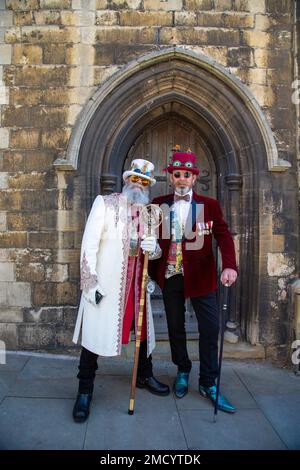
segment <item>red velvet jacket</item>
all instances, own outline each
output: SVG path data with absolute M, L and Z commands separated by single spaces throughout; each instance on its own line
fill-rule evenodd
M 192 223 L 192 228 L 195 233 L 200 233 L 197 229 L 199 220 L 203 220 L 197 216 L 197 209 L 202 208 L 202 213 L 204 208 L 204 222 L 212 222 L 212 234 L 199 236 L 194 234 L 194 238 L 185 233 L 186 237 L 183 238 L 182 245 L 185 298 L 205 295 L 217 289 L 217 274 L 212 246 L 212 235 L 215 237 L 222 256 L 222 270 L 229 268 L 233 269 L 237 271 L 234 243 L 227 224 L 224 220 L 220 206 L 217 200 L 199 195 L 194 192 L 190 210 L 193 214 Z M 157 204 L 161 207 L 167 209 L 159 230 L 158 241 L 162 250 L 162 254 L 161 258 L 149 262 L 149 274 L 152 279 L 156 281 L 160 288 L 163 289 L 165 281 L 165 273 L 171 238 L 170 237 L 171 218 L 169 213 L 169 209 L 172 205 L 174 200 L 174 193 L 154 199 L 152 203 Z M 190 249 L 196 241 L 197 241 L 196 249 Z

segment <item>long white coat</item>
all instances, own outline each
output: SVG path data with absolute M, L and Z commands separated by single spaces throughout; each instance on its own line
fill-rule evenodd
M 82 337 L 81 344 L 90 351 L 102 356 L 113 356 L 121 354 L 122 340 L 122 329 L 125 306 L 127 268 L 130 238 L 127 212 L 128 208 L 127 200 L 123 195 L 115 193 L 107 196 L 98 195 L 95 199 L 85 227 L 81 247 L 80 263 L 82 292 L 74 334 L 73 342 L 77 344 L 81 327 L 82 325 Z M 150 296 L 147 292 L 146 297 L 147 336 L 148 356 L 155 347 L 155 342 L 153 320 L 150 300 Z M 91 301 L 90 291 L 96 284 L 104 296 L 98 305 Z

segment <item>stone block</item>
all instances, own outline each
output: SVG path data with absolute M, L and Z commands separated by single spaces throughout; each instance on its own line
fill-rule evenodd
M 64 263 L 71 263 L 77 260 L 79 264 L 80 254 L 80 250 L 78 249 L 60 249 L 59 251 L 54 254 L 54 262 L 66 264 Z
M 3 104 L 8 104 L 9 102 L 9 91 L 8 87 L 2 86 L 0 84 L 0 105 Z M 0 121 L 1 119 L 1 114 L 0 116 Z
M 265 13 L 266 9 L 265 0 L 248 0 L 248 8 L 250 12 L 257 13 Z
M 295 259 L 286 253 L 267 253 L 267 268 L 269 276 L 288 276 L 295 271 Z
M 46 280 L 52 282 L 64 282 L 68 280 L 68 265 L 66 264 L 54 264 L 52 265 L 47 265 L 46 268 Z
M 271 107 L 275 104 L 275 100 L 276 98 L 274 92 L 271 87 L 250 83 L 249 86 L 253 94 L 260 105 L 260 106 L 265 107 Z
M 119 13 L 120 17 L 120 25 L 123 26 L 172 26 L 173 22 L 172 12 L 166 12 L 158 11 L 154 12 L 150 11 L 143 12 L 135 11 L 122 11 Z
M 39 10 L 39 11 L 34 12 L 34 17 L 36 25 L 60 25 L 61 23 L 61 17 L 60 12 L 56 11 L 43 11 Z
M 266 86 L 267 84 L 267 69 L 263 69 L 255 68 L 251 69 L 250 67 L 248 74 L 248 79 L 250 83 L 255 84 Z
M 103 44 L 99 45 L 94 46 L 94 63 L 96 66 L 111 65 L 109 64 L 115 63 L 115 51 L 119 49 L 120 46 L 111 44 Z M 127 50 L 127 46 L 125 46 L 126 51 Z M 120 63 L 123 63 L 122 59 Z
M 262 31 L 243 31 L 243 41 L 244 45 L 247 45 L 251 47 L 263 48 L 267 49 L 270 44 L 271 40 L 271 37 L 269 33 Z
M 68 109 L 63 107 L 38 106 L 26 107 L 27 106 L 15 108 L 14 106 L 5 106 L 3 109 L 3 125 L 10 127 L 16 126 L 20 127 L 24 127 L 30 123 L 32 127 L 50 128 L 62 126 L 67 122 Z
M 55 330 L 52 325 L 43 324 L 33 325 L 28 324 L 26 325 L 18 325 L 18 347 L 21 349 L 51 348 L 54 348 L 56 344 L 55 339 Z
M 59 210 L 56 215 L 57 215 L 57 230 L 65 232 L 70 231 L 74 232 L 79 231 L 81 232 L 84 228 L 84 218 L 85 220 L 84 212 L 67 210 Z
M 254 16 L 252 15 L 243 14 L 237 13 L 234 13 L 230 14 L 224 14 L 223 17 L 223 26 L 227 28 L 236 28 L 240 29 L 249 28 L 253 28 L 254 26 Z
M 14 12 L 14 24 L 17 26 L 33 25 L 35 21 L 34 18 L 33 11 L 23 11 L 17 12 L 18 11 Z
M 205 11 L 214 9 L 214 5 L 213 0 L 185 0 L 185 7 L 184 5 L 185 10 L 197 11 L 201 11 L 203 10 Z
M 12 349 L 13 350 L 17 349 L 18 339 L 17 325 L 14 323 L 0 323 L 0 340 L 4 342 L 6 350 Z
M 109 26 L 118 25 L 119 23 L 119 12 L 115 11 L 107 10 L 101 10 L 96 12 L 95 24 L 98 26 L 102 25 L 103 26 Z M 139 17 L 133 17 L 129 14 L 138 14 L 139 12 L 130 11 L 126 11 L 124 12 L 120 12 L 120 15 L 123 15 L 123 21 L 120 25 L 139 25 Z M 137 24 L 132 24 L 135 22 Z
M 46 323 L 51 324 L 56 326 L 63 323 L 64 316 L 63 315 L 63 308 L 57 307 L 41 307 L 38 311 L 32 310 L 26 310 L 24 313 L 24 322 L 29 323 L 35 322 L 36 323 Z
M 223 14 L 214 12 L 213 13 L 203 12 L 198 12 L 197 15 L 197 24 L 198 26 L 209 27 L 216 27 L 220 28 L 223 27 Z
M 94 80 L 93 84 L 96 86 L 98 86 L 106 80 L 119 69 L 118 68 L 117 66 L 111 66 L 109 67 L 103 67 L 95 68 L 94 71 Z
M 193 28 L 186 28 L 182 29 L 170 28 L 161 28 L 160 41 L 161 44 L 178 44 L 201 45 L 208 45 L 233 46 L 237 46 L 240 44 L 239 33 L 238 31 L 204 28 L 197 27 Z
M 6 231 L 7 229 L 7 213 L 4 211 L 0 211 L 0 231 Z
M 4 232 L 0 233 L 0 247 L 3 248 L 25 248 L 27 245 L 27 233 L 25 232 Z
M 95 10 L 96 6 L 96 1 L 98 0 L 72 0 L 72 9 L 77 10 L 75 9 L 91 10 Z
M 0 172 L 0 190 L 3 189 L 7 189 L 9 187 L 8 183 L 9 177 L 8 173 L 4 172 Z
M 38 147 L 39 146 L 39 142 L 40 132 L 38 129 L 19 129 L 15 130 L 11 130 L 11 135 L 10 144 L 11 148 L 18 149 L 33 149 Z
M 12 25 L 13 23 L 13 15 L 12 11 L 1 11 L 0 18 L 0 27 L 7 27 Z
M 65 305 L 72 305 L 76 306 L 78 303 L 78 297 L 79 287 L 77 283 L 63 282 L 65 283 L 60 283 L 56 284 L 57 290 L 57 300 L 58 304 Z
M 32 299 L 32 303 L 33 307 L 38 308 L 45 306 L 54 306 L 59 304 L 56 298 L 56 287 L 55 283 L 43 282 L 33 284 Z
M 77 263 L 70 263 L 69 266 L 69 280 L 72 281 L 79 282 L 80 276 L 80 266 L 79 262 Z
M 43 9 L 67 9 L 71 8 L 72 4 L 72 0 L 40 0 L 40 7 Z
M 255 65 L 260 68 L 271 68 L 283 70 L 286 69 L 290 69 L 292 62 L 291 51 L 286 50 L 274 49 L 265 49 L 259 48 L 254 50 L 254 55 Z
M 156 28 L 146 27 L 135 28 L 133 27 L 122 28 L 116 27 L 108 27 L 104 29 L 97 29 L 96 34 L 96 42 L 105 44 L 109 43 L 128 44 L 152 44 L 156 43 L 157 39 L 157 33 Z
M 2 169 L 4 171 L 22 171 L 24 168 L 24 157 L 23 153 L 8 150 L 3 152 Z
M 9 130 L 5 128 L 1 127 L 0 130 L 0 149 L 3 149 L 8 148 L 9 144 Z
M 94 49 L 91 45 L 85 44 L 79 44 L 81 45 L 76 45 L 70 46 L 66 48 L 66 64 L 71 65 L 94 65 Z
M 61 86 L 68 83 L 69 74 L 69 70 L 65 66 L 56 67 L 50 66 L 41 68 L 33 66 L 27 66 L 29 67 L 18 68 L 16 71 L 16 75 L 15 79 L 16 85 L 25 86 L 40 86 L 44 87 L 51 86 Z
M 230 0 L 214 0 L 214 2 L 215 10 L 220 11 L 230 11 L 232 8 L 232 1 Z
M 6 65 L 7 64 L 11 64 L 12 60 L 12 46 L 9 44 L 0 44 L 0 64 Z
M 25 215 L 21 213 L 7 213 L 7 226 L 9 231 L 25 231 L 29 230 L 32 231 L 36 231 L 40 229 L 41 221 L 40 223 L 41 217 L 41 213 L 27 214 Z
M 66 62 L 65 58 L 66 52 L 66 46 L 63 44 L 45 44 L 43 47 L 43 63 L 46 64 L 65 64 Z
M 254 61 L 253 52 L 251 48 L 247 47 L 237 47 L 233 48 L 229 47 L 228 50 L 228 66 L 231 67 L 250 67 L 254 65 Z
M 62 28 L 57 25 L 42 26 L 36 27 L 26 26 L 22 27 L 21 35 L 20 37 L 22 42 L 29 43 L 38 43 L 39 45 L 43 43 L 60 43 L 58 44 L 67 43 L 76 43 L 80 42 L 80 29 L 73 27 L 66 27 Z M 10 42 L 16 42 L 18 37 L 17 35 L 16 40 L 12 37 Z
M 55 128 L 57 129 L 47 130 L 43 130 L 41 134 L 41 144 L 43 148 L 51 148 L 56 149 L 61 148 L 59 149 L 66 148 L 66 147 L 68 143 L 71 131 L 71 129 L 69 128 Z
M 266 0 L 266 12 L 273 14 L 288 14 L 288 13 L 292 14 L 293 12 L 293 4 L 294 3 L 289 0 L 275 0 L 277 1 L 270 0 Z
M 154 10 L 177 11 L 181 11 L 183 7 L 183 0 L 166 0 L 163 2 L 160 0 L 144 0 L 144 6 L 145 10 Z
M 27 65 L 36 64 L 42 64 L 42 47 L 35 45 L 15 44 L 13 48 L 13 57 L 12 62 L 15 64 Z
M 21 28 L 19 27 L 12 27 L 8 29 L 7 28 L 4 37 L 4 39 L 5 43 L 10 44 L 16 43 L 17 42 L 21 42 Z
M 39 2 L 39 0 L 6 0 L 6 6 L 8 9 L 15 10 L 35 10 L 39 8 L 40 7 Z
M 94 85 L 94 67 L 90 66 L 85 66 L 81 67 L 72 67 L 70 71 L 69 84 L 69 86 L 74 87 L 90 87 Z
M 38 231 L 40 232 L 29 232 L 28 237 L 28 246 L 31 248 L 58 248 L 59 244 L 58 238 L 58 234 L 56 233 L 48 232 L 44 232 Z
M 43 264 L 39 263 L 30 263 L 26 265 L 17 265 L 16 270 L 16 277 L 17 281 L 30 282 L 43 282 L 45 279 L 45 268 Z
M 97 10 L 103 10 L 107 9 L 114 10 L 144 10 L 141 0 L 114 0 L 113 2 L 110 0 L 96 0 L 96 2 L 95 6 Z
M 23 322 L 23 310 L 22 308 L 14 307 L 9 308 L 1 307 L 0 312 L 0 323 L 19 323 Z
M 61 19 L 61 23 L 64 25 L 71 26 L 87 26 L 85 27 L 93 26 L 95 23 L 95 12 L 82 10 L 84 11 L 62 11 L 60 14 Z
M 194 26 L 199 25 L 197 22 L 197 13 L 194 11 L 182 11 L 180 12 L 175 12 L 175 25 L 178 26 Z
M 73 126 L 75 123 L 82 109 L 82 106 L 80 105 L 74 104 L 69 106 L 69 110 L 67 122 L 68 125 Z
M 32 170 L 40 171 L 44 171 L 48 170 L 53 169 L 53 163 L 56 158 L 56 154 L 53 153 L 53 151 L 43 151 L 39 150 L 37 151 L 33 151 L 27 152 L 24 156 L 24 166 L 26 171 Z
M 30 283 L 26 282 L 6 282 L 6 288 L 7 306 L 31 307 L 31 287 Z
M 0 262 L 0 281 L 14 281 L 16 280 L 15 269 L 15 264 L 13 263 Z

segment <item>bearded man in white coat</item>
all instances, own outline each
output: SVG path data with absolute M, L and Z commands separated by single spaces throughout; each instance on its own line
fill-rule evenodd
M 82 293 L 73 340 L 76 344 L 82 328 L 82 349 L 78 369 L 79 389 L 72 416 L 76 422 L 82 422 L 87 419 L 92 398 L 98 356 L 115 356 L 121 354 L 122 344 L 128 344 L 131 328 L 137 326 L 144 252 L 149 252 L 149 259 L 155 259 L 161 256 L 161 251 L 155 237 L 145 233 L 140 212 L 143 206 L 149 203 L 149 186 L 155 184 L 153 163 L 143 159 L 134 159 L 131 164 L 131 169 L 123 173 L 124 186 L 122 192 L 104 196 L 98 195 L 95 200 L 86 223 L 81 246 L 80 265 Z M 158 395 L 169 395 L 169 387 L 153 377 L 151 353 L 155 345 L 153 321 L 149 293 L 147 293 L 145 305 L 138 366 L 137 387 L 146 389 Z

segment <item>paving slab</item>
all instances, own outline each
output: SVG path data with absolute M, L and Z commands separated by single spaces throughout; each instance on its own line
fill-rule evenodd
M 218 412 L 216 424 L 213 421 L 213 411 L 188 410 L 186 411 L 180 411 L 180 416 L 183 426 L 189 449 L 208 450 L 284 450 L 286 447 L 267 419 L 260 410 L 241 410 L 233 415 L 220 412 Z
M 4 364 L 0 364 L 0 373 L 3 371 L 21 371 L 24 367 L 31 357 L 26 355 L 22 355 L 14 354 L 7 352 L 5 357 L 6 363 Z
M 85 449 L 95 449 L 128 450 L 135 449 L 164 450 L 168 449 L 181 450 L 186 450 L 186 442 L 173 396 L 162 397 L 151 394 L 147 390 L 137 389 L 134 415 L 128 416 L 130 381 L 128 377 L 121 376 L 119 377 L 106 377 L 101 384 L 96 383 L 92 411 L 89 418 L 85 444 Z M 166 382 L 168 377 L 159 377 L 159 380 Z
M 21 398 L 8 397 L 3 400 L 0 409 L 0 449 L 11 450 L 22 450 L 29 449 L 42 450 L 55 449 L 60 450 L 71 449 L 82 449 L 86 430 L 86 423 L 79 425 L 73 422 L 71 412 L 74 401 L 68 400 Z
M 267 395 L 260 395 L 256 397 L 256 399 L 261 409 L 285 444 L 290 450 L 300 450 L 300 394 L 288 393 L 289 394 Z

